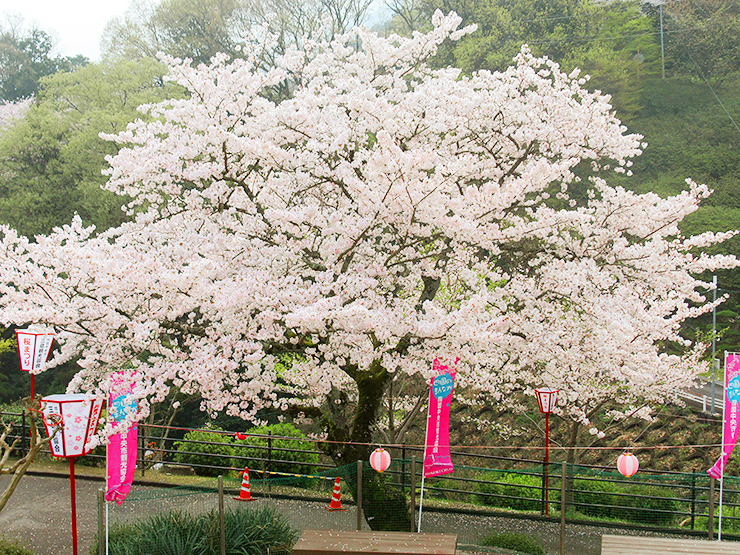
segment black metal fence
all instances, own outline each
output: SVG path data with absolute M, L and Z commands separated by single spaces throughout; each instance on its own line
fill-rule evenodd
M 637 530 L 715 538 L 722 518 L 722 534 L 725 539 L 740 539 L 740 478 L 727 476 L 721 486 L 705 473 L 654 472 L 643 470 L 628 479 L 608 468 L 554 462 L 545 467 L 542 461 L 510 458 L 456 450 L 451 452 L 456 472 L 445 476 L 425 479 L 423 493 L 423 510 L 441 513 L 495 516 L 560 523 L 562 532 L 566 525 L 589 525 L 621 530 Z M 137 475 L 144 478 L 154 472 L 179 468 L 199 475 L 224 476 L 237 481 L 244 467 L 249 467 L 256 491 L 281 485 L 295 499 L 325 495 L 326 485 L 320 478 L 335 475 L 335 465 L 320 451 L 320 440 L 273 435 L 241 434 L 219 430 L 201 430 L 141 425 Z M 385 474 L 386 483 L 406 496 L 412 527 L 422 499 L 422 449 L 411 446 L 389 448 L 395 462 Z M 0 413 L 3 418 L 14 423 L 16 437 L 25 438 L 28 432 L 25 415 L 18 413 Z M 104 464 L 104 450 L 100 447 L 80 464 Z M 23 439 L 18 446 L 19 450 L 27 449 L 27 440 Z M 315 475 L 318 480 L 301 479 Z

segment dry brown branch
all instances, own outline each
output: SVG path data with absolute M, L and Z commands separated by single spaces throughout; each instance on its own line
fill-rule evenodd
M 24 403 L 27 408 L 27 413 L 29 417 L 30 445 L 25 455 L 11 465 L 7 467 L 11 452 L 16 448 L 22 438 L 18 437 L 11 443 L 7 442 L 13 425 L 2 421 L 2 433 L 0 437 L 0 474 L 11 474 L 12 478 L 0 496 L 0 511 L 2 511 L 17 487 L 20 481 L 38 454 L 50 441 L 52 437 L 40 438 L 37 423 L 39 412 L 32 399 L 25 399 Z

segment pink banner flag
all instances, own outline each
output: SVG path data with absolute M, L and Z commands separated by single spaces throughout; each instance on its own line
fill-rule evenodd
M 425 444 L 424 469 L 424 476 L 429 477 L 447 474 L 455 470 L 450 456 L 449 427 L 450 407 L 454 386 L 456 371 L 440 363 L 438 359 L 435 359 L 433 368 L 439 374 L 431 379 L 428 420 Z
M 114 434 L 110 439 L 107 450 L 107 488 L 105 497 L 106 501 L 114 501 L 120 505 L 129 493 L 133 482 L 138 444 L 138 428 L 135 424 L 125 432 Z M 133 395 L 133 387 L 136 373 L 120 372 L 111 377 L 110 416 L 114 427 L 131 413 L 136 411 L 137 407 L 136 401 Z
M 723 448 L 722 453 L 715 465 L 706 472 L 715 479 L 721 479 L 730 455 L 738 440 L 739 425 L 740 385 L 740 353 L 726 353 L 725 360 L 725 402 L 723 416 Z

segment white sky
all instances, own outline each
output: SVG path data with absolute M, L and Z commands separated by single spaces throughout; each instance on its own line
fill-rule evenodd
M 100 61 L 99 41 L 106 23 L 112 18 L 123 14 L 129 6 L 129 0 L 0 0 L 0 18 L 4 27 L 6 23 L 5 16 L 9 14 L 18 15 L 23 18 L 26 28 L 37 27 L 51 34 L 55 39 L 56 47 L 54 53 L 63 56 L 74 56 L 81 53 L 92 61 Z

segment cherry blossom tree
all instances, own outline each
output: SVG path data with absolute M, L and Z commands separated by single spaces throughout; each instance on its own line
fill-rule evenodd
M 0 132 L 24 117 L 33 100 L 32 98 L 28 98 L 12 102 L 0 102 Z
M 105 390 L 109 374 L 123 368 L 137 369 L 140 418 L 174 386 L 203 395 L 203 408 L 253 419 L 266 407 L 315 411 L 328 406 L 352 408 L 351 417 L 325 420 L 327 449 L 338 463 L 368 456 L 385 387 L 396 373 L 430 378 L 433 358 L 458 362 L 459 391 L 499 396 L 514 388 L 549 385 L 567 388 L 575 420 L 587 423 L 591 396 L 632 404 L 637 396 L 660 396 L 701 368 L 695 354 L 672 358 L 661 353 L 661 342 L 679 341 L 679 323 L 707 308 L 703 294 L 709 286 L 692 276 L 702 271 L 735 266 L 735 258 L 703 255 L 700 250 L 726 236 L 682 237 L 677 226 L 709 191 L 698 184 L 672 199 L 609 188 L 605 179 L 612 170 L 625 172 L 641 148 L 640 137 L 628 133 L 613 114 L 607 98 L 584 89 L 585 80 L 523 50 L 507 71 L 464 74 L 453 68 L 433 70 L 425 62 L 445 40 L 456 40 L 473 29 L 458 29 L 459 17 L 436 13 L 430 33 L 381 38 L 361 28 L 330 42 L 308 42 L 280 57 L 273 68 L 261 68 L 262 51 L 274 50 L 270 33 L 256 33 L 239 59 L 216 56 L 208 66 L 166 57 L 171 79 L 189 90 L 189 97 L 141 107 L 153 121 L 136 121 L 111 139 L 121 148 L 109 161 L 107 189 L 130 197 L 133 221 L 98 234 L 79 220 L 32 241 L 4 227 L 1 251 L 0 313 L 4 324 L 31 322 L 55 328 L 61 348 L 50 365 L 78 357 L 81 369 L 69 389 Z

